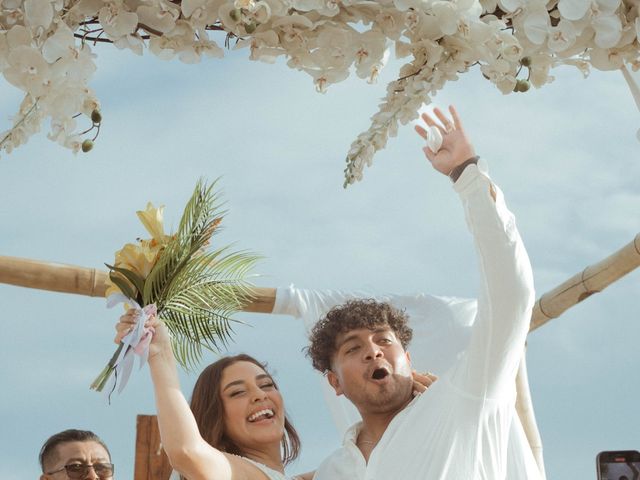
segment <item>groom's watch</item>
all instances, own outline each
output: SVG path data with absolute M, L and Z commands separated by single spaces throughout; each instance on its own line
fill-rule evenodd
M 467 166 L 471 164 L 477 164 L 480 157 L 476 155 L 470 158 L 459 165 L 452 170 L 448 175 L 454 184 L 458 179 Z

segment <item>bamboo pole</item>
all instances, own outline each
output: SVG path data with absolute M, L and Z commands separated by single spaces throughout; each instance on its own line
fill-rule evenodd
M 533 311 L 530 331 L 534 330 L 560 315 L 569 308 L 584 300 L 593 294 L 603 290 L 612 283 L 640 266 L 640 232 L 631 242 L 598 263 L 588 266 L 581 272 L 575 275 L 555 288 L 542 295 L 535 304 Z
M 569 308 L 594 294 L 603 290 L 612 283 L 640 266 L 640 232 L 631 242 L 601 261 L 590 266 L 540 297 L 534 306 L 531 322 L 531 332 L 552 319 L 557 317 Z M 0 283 L 38 289 L 97 297 L 105 296 L 107 274 L 101 270 L 14 257 L 0 256 Z M 271 313 L 274 304 L 276 290 L 272 288 L 253 287 L 253 300 L 243 309 L 248 312 Z
M 104 297 L 108 275 L 105 271 L 95 269 L 14 257 L 0 256 L 0 283 L 51 291 L 84 295 L 94 297 Z
M 97 269 L 8 256 L 0 256 L 0 283 L 36 289 L 98 297 L 104 297 L 107 287 L 108 273 Z M 243 311 L 261 313 L 269 313 L 273 310 L 276 288 L 252 287 L 253 298 Z

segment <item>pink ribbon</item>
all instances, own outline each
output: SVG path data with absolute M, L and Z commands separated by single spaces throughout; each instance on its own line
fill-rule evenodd
M 107 307 L 110 308 L 120 303 L 126 303 L 131 304 L 138 314 L 135 325 L 132 329 L 121 341 L 123 347 L 114 364 L 115 372 L 103 390 L 108 396 L 117 388 L 118 394 L 122 392 L 127 384 L 133 369 L 135 356 L 139 356 L 139 368 L 142 368 L 148 360 L 149 348 L 155 330 L 151 327 L 144 327 L 147 320 L 157 314 L 157 308 L 155 304 L 149 304 L 143 308 L 134 301 L 119 293 L 111 294 L 107 299 Z

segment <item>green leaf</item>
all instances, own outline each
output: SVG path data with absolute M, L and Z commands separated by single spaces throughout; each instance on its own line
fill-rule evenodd
M 135 299 L 136 295 L 129 283 L 123 278 L 119 276 L 113 272 L 110 272 L 109 275 L 110 280 L 114 283 L 127 298 L 131 299 Z
M 107 264 L 105 264 L 110 270 L 115 271 L 122 274 L 126 278 L 130 281 L 140 295 L 141 296 L 144 289 L 144 285 L 145 281 L 143 277 L 131 270 L 119 267 L 112 266 Z

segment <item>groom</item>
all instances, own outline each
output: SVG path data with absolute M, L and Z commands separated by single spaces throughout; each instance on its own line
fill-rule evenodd
M 506 477 L 507 446 L 515 399 L 515 378 L 523 349 L 534 299 L 531 267 L 512 215 L 506 208 L 501 192 L 477 166 L 477 158 L 454 108 L 450 107 L 452 121 L 437 109 L 433 111 L 439 121 L 426 114 L 422 118 L 428 126 L 439 130 L 443 138 L 441 148 L 435 152 L 425 146 L 424 152 L 435 169 L 451 178 L 464 207 L 466 218 L 477 248 L 481 283 L 478 301 L 478 311 L 468 346 L 450 370 L 423 395 L 413 398 L 411 386 L 411 362 L 407 348 L 412 336 L 405 314 L 387 304 L 369 300 L 354 300 L 333 309 L 317 323 L 312 332 L 309 353 L 315 368 L 323 372 L 338 395 L 345 395 L 359 410 L 363 420 L 347 432 L 343 446 L 322 463 L 314 478 L 318 480 L 418 480 L 500 480 Z M 417 126 L 418 133 L 426 139 L 427 131 Z

